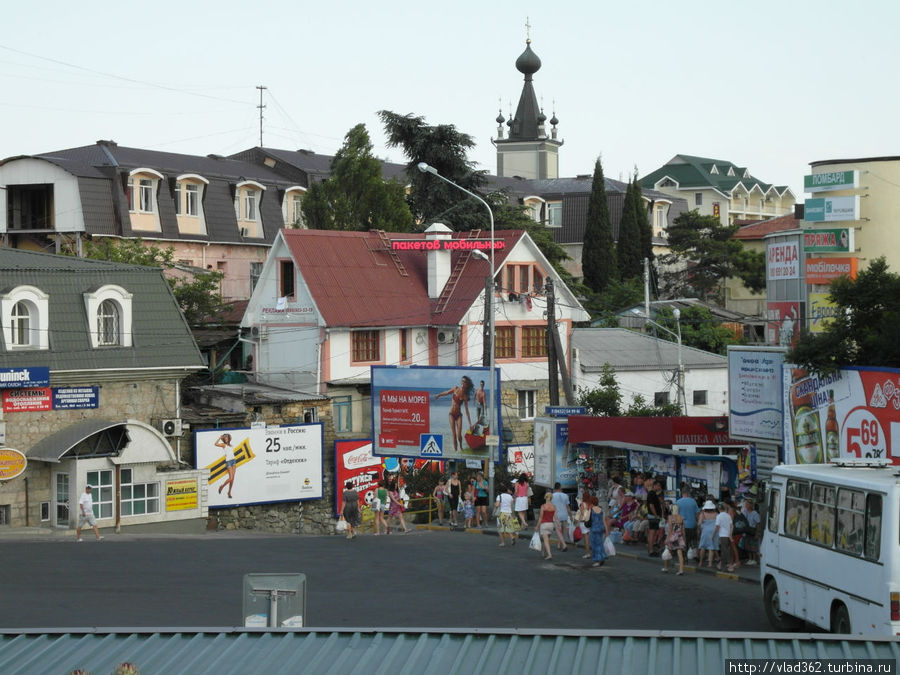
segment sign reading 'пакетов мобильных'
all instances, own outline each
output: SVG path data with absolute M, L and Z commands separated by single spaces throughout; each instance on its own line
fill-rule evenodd
M 433 250 L 460 251 L 485 250 L 505 250 L 505 244 L 504 240 L 478 239 L 443 239 L 441 240 L 391 240 L 391 249 L 395 251 L 418 250 L 426 251 Z

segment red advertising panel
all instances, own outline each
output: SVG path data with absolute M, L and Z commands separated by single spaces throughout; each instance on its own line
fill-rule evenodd
M 858 258 L 846 258 L 811 258 L 806 260 L 806 283 L 811 285 L 820 284 L 829 284 L 834 280 L 844 275 L 852 279 L 857 278 Z
M 381 414 L 380 447 L 387 448 L 401 446 L 418 446 L 421 434 L 428 433 L 430 425 L 429 391 L 425 390 L 404 390 L 384 389 L 379 391 L 379 399 Z
M 884 459 L 894 464 L 900 464 L 900 371 L 870 368 L 843 369 L 826 376 L 819 376 L 785 363 L 783 371 L 784 383 L 784 463 L 816 463 L 842 459 Z
M 410 471 L 415 472 L 424 470 L 444 472 L 444 462 L 418 459 L 374 456 L 372 452 L 373 446 L 371 439 L 335 440 L 335 512 L 339 507 L 341 494 L 349 480 L 362 499 L 362 506 L 368 506 L 374 499 L 378 481 L 385 476 L 397 476 L 403 483 L 403 474 Z
M 771 345 L 790 346 L 796 337 L 800 314 L 800 302 L 767 302 L 767 315 L 766 342 Z
M 15 389 L 6 389 L 2 391 L 2 402 L 3 412 L 16 412 L 47 411 L 52 409 L 52 392 L 50 387 L 41 387 L 39 388 Z

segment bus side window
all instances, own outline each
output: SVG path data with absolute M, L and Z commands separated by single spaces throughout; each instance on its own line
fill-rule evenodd
M 812 489 L 812 500 L 810 540 L 830 547 L 833 543 L 835 511 L 835 487 L 815 484 Z
M 860 491 L 840 488 L 838 491 L 836 544 L 837 548 L 846 552 L 857 555 L 862 555 L 865 531 L 864 526 L 864 494 Z
M 780 497 L 780 490 L 772 488 L 770 488 L 768 497 L 767 514 L 767 526 L 769 531 L 772 532 L 777 533 L 778 529 L 778 524 Z
M 865 557 L 876 560 L 880 558 L 880 547 L 882 515 L 882 499 L 881 495 L 875 494 L 868 494 L 866 502 L 866 526 L 865 549 Z
M 799 538 L 806 539 L 809 531 L 810 489 L 809 483 L 803 481 L 791 480 L 787 482 L 786 495 L 785 533 Z

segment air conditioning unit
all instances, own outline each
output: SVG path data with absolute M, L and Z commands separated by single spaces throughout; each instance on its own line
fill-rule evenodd
M 253 326 L 250 331 L 250 333 L 253 339 L 265 340 L 268 339 L 268 326 Z
M 172 419 L 164 419 L 159 421 L 159 428 L 163 435 L 167 437 L 173 437 L 182 436 L 183 428 L 182 420 L 177 418 Z
M 455 332 L 451 331 L 439 331 L 437 334 L 437 340 L 439 344 L 451 344 L 456 342 L 457 337 Z

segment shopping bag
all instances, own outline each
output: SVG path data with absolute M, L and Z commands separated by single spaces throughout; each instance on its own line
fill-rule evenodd
M 604 541 L 604 548 L 606 555 L 611 557 L 616 555 L 616 551 L 615 546 L 609 536 L 607 536 Z
M 536 531 L 532 537 L 529 544 L 529 548 L 533 550 L 540 551 L 542 550 L 542 546 L 540 536 Z
M 689 560 L 693 560 L 697 558 L 697 549 L 693 547 L 692 547 L 688 549 L 687 555 L 687 559 Z
M 574 542 L 578 542 L 582 540 L 583 536 L 583 535 L 582 531 L 580 527 L 576 527 L 574 531 L 574 536 L 573 538 Z
M 345 520 L 341 517 L 337 522 L 335 528 L 337 533 L 344 533 L 347 528 L 347 524 Z
M 663 552 L 661 556 L 661 560 L 667 561 L 672 559 L 672 554 L 671 552 L 667 547 Z
M 581 528 L 577 526 L 570 520 L 568 524 L 568 531 L 567 529 L 568 541 L 571 543 L 576 541 L 575 532 Z

